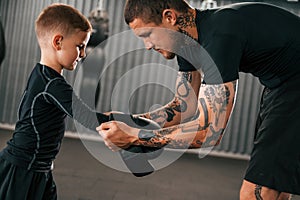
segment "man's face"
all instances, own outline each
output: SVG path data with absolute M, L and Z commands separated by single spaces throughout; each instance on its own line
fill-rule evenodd
M 132 30 L 133 30 L 134 34 L 142 39 L 145 45 L 146 49 L 150 50 L 152 49 L 160 53 L 167 59 L 172 59 L 177 55 L 173 52 L 176 40 L 173 36 L 176 31 L 174 27 L 168 24 L 164 23 L 157 25 L 154 23 L 145 23 L 139 18 L 134 19 L 129 25 Z

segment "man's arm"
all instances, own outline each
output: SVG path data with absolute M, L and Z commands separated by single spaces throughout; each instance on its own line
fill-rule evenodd
M 174 125 L 179 124 L 191 118 L 196 114 L 197 108 L 197 102 L 200 84 L 201 84 L 201 74 L 197 71 L 193 71 L 191 72 L 178 72 L 175 89 L 175 93 L 174 97 L 171 102 L 162 107 L 151 112 L 140 114 L 133 115 L 135 116 L 147 118 L 156 122 L 162 127 L 169 127 Z
M 131 128 L 123 123 L 118 122 L 104 123 L 97 129 L 104 139 L 106 143 L 111 149 L 116 150 L 115 145 L 121 148 L 125 148 L 131 145 L 140 145 L 152 147 L 162 147 L 166 146 L 169 148 L 197 148 L 213 146 L 217 145 L 220 141 L 223 135 L 223 133 L 229 119 L 234 103 L 237 85 L 237 81 L 236 81 L 226 83 L 217 85 L 202 85 L 200 90 L 198 106 L 198 110 L 200 114 L 197 119 L 181 124 L 158 130 L 148 131 L 150 130 L 142 130 Z

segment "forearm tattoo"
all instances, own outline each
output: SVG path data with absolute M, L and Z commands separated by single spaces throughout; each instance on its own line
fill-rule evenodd
M 220 141 L 222 137 L 229 114 L 228 113 L 232 109 L 228 110 L 227 105 L 232 105 L 230 101 L 230 97 L 233 99 L 234 92 L 230 92 L 236 90 L 234 88 L 230 90 L 228 86 L 224 85 L 207 85 L 201 89 L 203 89 L 201 97 L 199 100 L 199 107 L 200 117 L 193 121 L 188 123 L 182 124 L 168 128 L 157 130 L 152 131 L 153 137 L 146 141 L 142 141 L 142 145 L 149 146 L 162 147 L 166 145 L 171 148 L 190 148 L 209 147 L 217 145 Z M 193 140 L 191 144 L 191 135 L 193 135 Z M 230 87 L 234 87 L 233 83 Z
M 231 94 L 229 88 L 225 85 L 213 85 L 215 86 L 210 86 L 205 88 L 204 93 L 207 102 L 214 117 L 214 119 L 210 119 L 211 123 L 208 130 L 207 131 L 205 143 L 204 142 L 203 147 L 208 147 L 218 145 L 223 135 L 223 134 L 225 127 L 226 122 L 227 124 L 227 119 L 225 119 L 226 121 L 225 123 L 224 118 L 224 113 L 226 116 L 227 108 L 229 103 L 229 99 Z M 221 120 L 221 115 L 223 120 Z
M 192 76 L 191 72 L 183 72 L 181 78 L 180 76 L 180 81 L 178 82 L 177 89 L 177 93 L 179 97 L 185 97 L 189 96 L 190 92 L 191 89 L 190 84 L 192 81 Z
M 219 121 L 220 114 L 221 114 L 225 111 L 229 101 L 230 92 L 227 86 L 223 87 L 208 87 L 205 91 L 204 93 L 211 109 L 216 115 L 215 125 L 217 125 Z
M 186 98 L 188 98 L 191 93 L 192 89 L 190 85 L 192 81 L 193 77 L 192 76 L 192 72 L 180 72 L 177 77 L 176 92 L 174 99 L 166 106 L 151 112 L 141 115 L 140 116 L 151 119 L 152 120 L 156 122 L 162 127 L 163 127 L 166 122 L 172 122 L 177 113 L 182 113 L 187 111 L 188 107 L 188 105 L 185 99 Z
M 256 200 L 263 200 L 262 196 L 261 195 L 262 186 L 258 185 L 256 185 L 255 188 L 254 195 L 255 193 Z
M 201 124 L 196 124 L 192 126 L 184 127 L 182 129 L 183 134 L 185 132 L 197 132 L 205 130 L 209 127 L 210 123 L 208 121 L 208 110 L 204 99 L 202 98 L 199 100 L 203 110 L 204 119 L 205 121 L 204 126 L 199 125 Z

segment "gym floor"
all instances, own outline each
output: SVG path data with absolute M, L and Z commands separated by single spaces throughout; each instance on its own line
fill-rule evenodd
M 58 200 L 122 200 L 126 199 L 143 200 L 212 200 L 220 199 L 221 200 L 237 200 L 239 195 L 239 190 L 248 161 L 208 156 L 201 159 L 195 154 L 185 154 L 173 163 L 167 167 L 157 171 L 149 176 L 137 178 L 130 174 L 112 169 L 101 163 L 90 154 L 79 139 L 69 138 L 64 138 L 61 150 L 55 162 L 55 167 L 53 172 L 58 191 Z M 0 150 L 4 147 L 7 140 L 11 137 L 12 131 L 0 129 Z M 299 200 L 299 197 L 294 197 L 293 200 Z

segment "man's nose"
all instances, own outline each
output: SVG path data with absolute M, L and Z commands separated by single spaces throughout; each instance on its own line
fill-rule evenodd
M 150 50 L 154 48 L 154 47 L 153 43 L 145 39 L 144 42 L 144 44 L 147 50 Z

